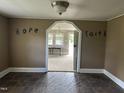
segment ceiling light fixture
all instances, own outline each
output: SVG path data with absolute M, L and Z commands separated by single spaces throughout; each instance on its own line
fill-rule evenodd
M 55 1 L 55 0 L 51 2 L 52 7 L 56 10 L 59 15 L 62 15 L 65 11 L 66 13 L 66 11 L 69 6 L 69 2 L 64 0 L 59 0 Z

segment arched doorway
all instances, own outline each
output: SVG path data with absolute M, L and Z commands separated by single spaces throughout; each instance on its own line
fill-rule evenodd
M 54 50 L 54 49 L 60 51 L 61 52 L 60 47 L 58 48 L 57 46 L 56 48 L 54 44 L 51 49 L 50 45 L 52 45 L 52 42 L 55 42 L 55 40 L 48 39 L 50 36 L 50 38 L 53 37 L 55 37 L 49 34 L 53 29 L 53 28 L 58 27 L 60 27 L 56 25 L 58 24 L 62 26 L 63 26 L 63 23 L 67 28 L 70 24 L 72 26 L 71 29 L 73 26 L 74 31 L 73 29 L 74 33 L 74 46 L 73 44 L 74 52 L 73 60 L 74 58 L 73 63 L 73 70 L 70 71 L 78 72 L 80 69 L 80 63 L 81 49 L 81 40 L 82 32 L 73 22 L 67 21 L 57 21 L 53 23 L 46 31 L 46 67 L 48 72 L 49 70 L 49 59 L 48 61 L 49 56 L 49 52 L 52 51 L 52 55 Z M 62 71 L 67 71 L 63 69 L 64 70 L 61 70 Z M 61 57 L 61 53 L 59 54 Z M 57 70 L 56 68 L 55 71 L 57 71 Z M 57 43 L 60 44 L 60 42 Z M 60 70 L 59 70 L 58 70 L 59 72 Z M 63 60 L 64 62 L 64 59 Z

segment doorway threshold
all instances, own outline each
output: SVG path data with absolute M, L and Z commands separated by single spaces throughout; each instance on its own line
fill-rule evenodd
M 47 72 L 69 72 L 73 73 L 77 71 L 59 71 L 51 70 Z

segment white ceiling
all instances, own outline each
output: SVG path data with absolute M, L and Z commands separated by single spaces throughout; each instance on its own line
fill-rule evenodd
M 61 16 L 57 14 L 51 6 L 50 0 L 0 0 L 0 13 L 6 16 L 14 18 L 26 18 L 43 19 L 72 19 L 77 20 L 75 19 L 84 20 L 106 20 L 116 16 L 120 15 L 124 13 L 124 0 L 68 0 L 70 3 L 70 5 L 66 13 L 65 13 Z

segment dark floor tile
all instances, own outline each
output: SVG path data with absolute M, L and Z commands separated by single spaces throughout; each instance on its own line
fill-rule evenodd
M 6 91 L 0 91 L 0 93 L 124 93 L 124 90 L 117 85 L 107 77 L 103 74 L 82 74 L 78 73 L 60 72 L 49 72 L 47 73 L 10 73 L 8 74 L 4 77 L 0 79 L 0 87 L 6 87 L 9 89 Z

